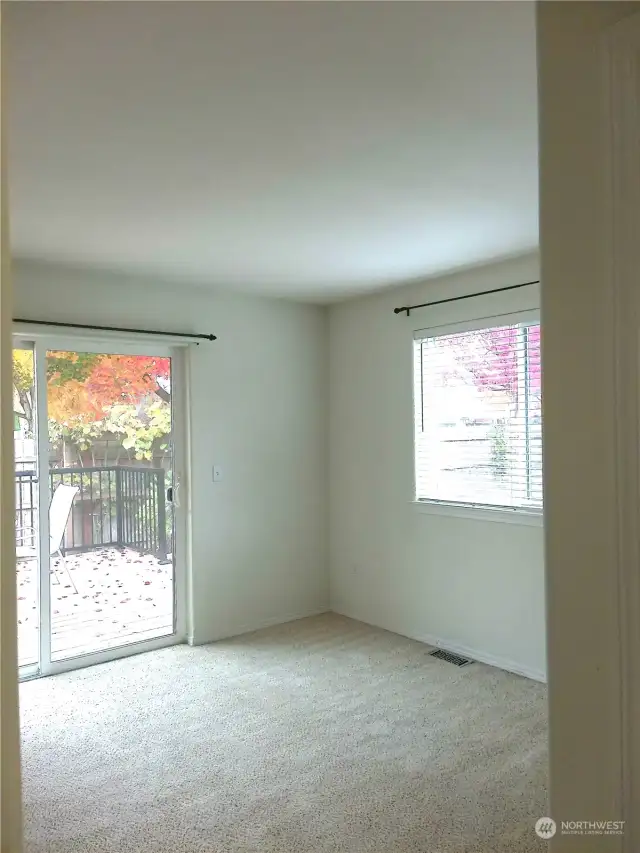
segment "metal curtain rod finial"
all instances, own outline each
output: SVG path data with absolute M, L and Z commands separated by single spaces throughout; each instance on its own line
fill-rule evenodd
M 215 335 L 211 334 L 197 333 L 186 333 L 156 330 L 130 328 L 110 326 L 39 320 L 31 320 L 19 318 L 14 318 L 14 323 L 22 323 L 32 325 L 46 326 L 64 328 L 84 329 L 96 331 L 103 331 L 133 334 L 155 335 L 165 337 L 192 338 L 197 342 L 201 340 L 213 341 L 217 339 Z
M 405 312 L 408 318 L 412 309 L 428 307 L 469 299 L 505 291 L 513 290 L 534 285 L 541 282 L 538 280 L 527 282 L 465 295 L 448 298 L 409 306 L 403 306 L 392 309 L 396 315 Z

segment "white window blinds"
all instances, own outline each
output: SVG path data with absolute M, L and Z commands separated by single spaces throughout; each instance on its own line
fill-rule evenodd
M 415 455 L 416 500 L 436 501 L 531 510 L 542 507 L 542 450 L 540 324 L 519 323 L 435 336 L 421 336 L 428 333 L 417 333 L 414 345 Z

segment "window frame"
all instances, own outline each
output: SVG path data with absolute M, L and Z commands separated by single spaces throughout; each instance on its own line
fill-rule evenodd
M 413 331 L 411 346 L 412 426 L 412 504 L 418 512 L 430 515 L 466 518 L 475 520 L 518 524 L 526 526 L 542 526 L 544 507 L 513 506 L 444 500 L 433 498 L 418 498 L 417 484 L 417 446 L 415 429 L 416 395 L 416 380 L 414 358 L 414 349 L 416 341 L 472 331 L 476 331 L 512 325 L 540 326 L 540 308 L 534 308 L 500 313 L 492 312 L 486 316 L 421 327 Z

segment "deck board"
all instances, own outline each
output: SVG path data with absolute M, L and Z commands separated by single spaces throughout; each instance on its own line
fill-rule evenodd
M 51 565 L 52 659 L 58 660 L 169 634 L 173 631 L 173 565 L 160 562 L 156 557 L 127 548 L 109 547 L 68 555 L 65 561 L 53 559 Z M 37 662 L 38 638 L 37 567 L 36 560 L 18 560 L 17 572 L 19 665 L 26 665 Z

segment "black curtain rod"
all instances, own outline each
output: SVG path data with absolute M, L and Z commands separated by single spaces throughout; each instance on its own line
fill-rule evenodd
M 217 339 L 215 335 L 211 334 L 170 332 L 166 331 L 94 325 L 38 320 L 32 320 L 15 318 L 13 323 L 26 323 L 24 324 L 67 328 L 84 329 L 98 331 L 123 332 L 123 333 L 153 335 L 184 338 L 202 339 L 212 341 Z
M 411 310 L 420 308 L 427 307 L 464 300 L 477 297 L 516 289 L 541 283 L 537 280 L 490 290 L 439 300 L 408 306 L 399 307 L 394 309 L 395 315 L 405 312 L 408 318 Z

